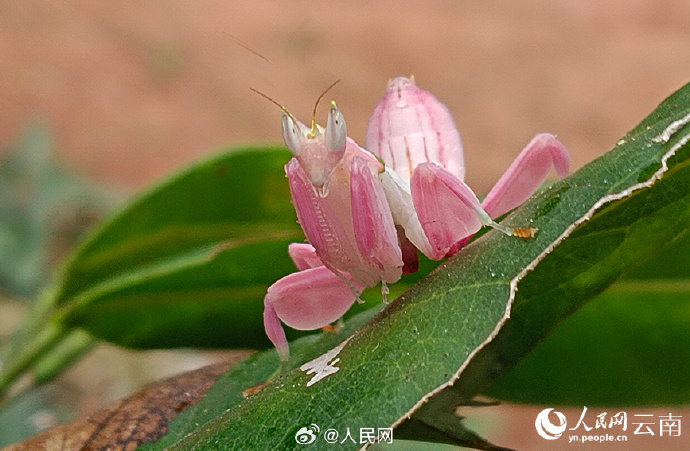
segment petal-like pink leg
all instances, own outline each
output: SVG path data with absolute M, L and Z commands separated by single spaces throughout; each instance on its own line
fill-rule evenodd
M 514 161 L 485 198 L 482 203 L 484 210 L 493 218 L 500 216 L 521 204 L 534 192 L 545 179 L 552 167 L 556 169 L 557 174 L 561 177 L 567 175 L 569 167 L 569 159 L 567 151 L 563 145 L 551 134 L 543 133 L 535 136 Z
M 480 205 L 477 198 L 468 186 L 448 172 L 433 163 L 424 163 L 417 166 L 411 180 L 411 192 L 414 206 L 425 233 L 435 253 L 430 258 L 439 259 L 444 257 L 453 244 L 465 237 L 474 233 L 480 229 L 482 224 L 475 211 Z
M 265 330 L 268 337 L 274 345 L 281 360 L 286 361 L 289 357 L 289 346 L 283 328 L 272 304 L 265 297 L 264 302 L 264 308 L 263 317 Z
M 395 283 L 401 277 L 403 264 L 401 252 L 392 216 L 381 185 L 362 158 L 356 157 L 351 160 L 350 171 L 350 193 L 354 235 L 359 250 L 365 260 L 374 264 L 381 271 L 381 279 L 385 282 Z
M 433 250 L 432 254 L 427 256 L 433 259 L 444 258 L 457 242 L 475 233 L 484 225 L 489 225 L 509 235 L 513 233 L 509 229 L 493 222 L 482 208 L 475 194 L 466 184 L 444 169 L 432 163 L 424 163 L 417 166 L 411 180 L 411 192 L 414 206 L 425 233 Z
M 329 324 L 342 317 L 355 301 L 355 297 L 349 288 L 342 280 L 326 267 L 320 266 L 287 275 L 269 287 L 265 301 L 273 306 L 278 317 L 285 324 L 295 329 L 302 330 L 314 330 Z
M 311 244 L 305 243 L 291 243 L 288 247 L 288 253 L 298 269 L 299 270 L 307 269 L 319 266 L 323 266 L 323 263 L 318 256 L 315 249 Z
M 277 349 L 281 359 L 286 360 L 288 355 L 288 345 L 280 321 L 295 329 L 302 330 L 314 330 L 325 326 L 341 318 L 353 304 L 356 298 L 351 289 L 344 281 L 325 266 L 318 266 L 313 268 L 303 270 L 283 277 L 268 288 L 264 301 L 264 322 L 266 333 Z M 351 283 L 360 290 L 364 288 L 355 282 Z

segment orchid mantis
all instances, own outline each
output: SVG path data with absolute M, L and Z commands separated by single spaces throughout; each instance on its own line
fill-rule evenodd
M 449 110 L 430 93 L 419 88 L 409 79 L 400 77 L 391 81 L 383 97 L 376 106 L 367 128 L 365 151 L 347 136 L 344 117 L 332 101 L 325 129 L 318 126 L 313 118 L 311 127 L 305 126 L 283 108 L 282 127 L 284 141 L 294 156 L 286 165 L 285 170 L 298 219 L 310 244 L 292 244 L 288 250 L 299 271 L 282 278 L 270 287 L 264 300 L 264 323 L 267 334 L 276 347 L 282 360 L 288 358 L 288 346 L 281 322 L 300 330 L 319 329 L 340 318 L 358 298 L 364 288 L 381 283 L 384 302 L 388 283 L 397 282 L 403 273 L 416 270 L 417 248 L 429 258 L 437 260 L 453 254 L 485 224 L 508 235 L 529 236 L 529 229 L 512 229 L 492 220 L 524 202 L 543 181 L 553 166 L 560 177 L 568 173 L 568 155 L 563 145 L 550 134 L 538 134 L 525 148 L 482 202 L 464 182 L 465 166 L 460 137 Z
M 381 283 L 384 299 L 387 292 L 386 283 L 396 282 L 402 275 L 403 262 L 393 218 L 382 186 L 376 176 L 385 169 L 374 156 L 360 147 L 347 136 L 345 118 L 332 101 L 325 129 L 318 126 L 313 118 L 311 127 L 304 126 L 283 108 L 282 127 L 284 141 L 294 157 L 284 166 L 299 223 L 311 245 L 291 245 L 289 252 L 300 272 L 284 277 L 270 287 L 264 301 L 264 322 L 267 334 L 276 347 L 282 359 L 287 358 L 287 342 L 279 320 L 297 329 L 307 330 L 320 328 L 340 318 L 358 298 L 363 288 Z

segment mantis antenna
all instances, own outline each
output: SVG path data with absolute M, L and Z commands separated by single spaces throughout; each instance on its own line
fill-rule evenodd
M 341 81 L 341 79 L 338 79 L 329 86 L 320 94 L 315 103 L 312 115 L 311 132 L 312 137 L 314 137 L 316 133 L 316 120 L 315 118 L 318 105 L 320 101 L 328 91 Z
M 282 112 L 283 112 L 289 116 L 291 120 L 293 120 L 296 125 L 298 122 L 290 112 L 282 105 L 269 96 L 258 90 L 252 87 L 249 88 L 249 89 L 267 100 L 280 108 Z
M 315 118 L 318 105 L 320 101 L 328 91 L 341 81 L 341 79 L 338 79 L 325 89 L 319 96 L 316 101 L 313 109 L 312 118 L 311 129 L 310 134 L 313 139 L 316 133 L 316 120 Z M 295 118 L 285 107 L 275 100 L 257 89 L 250 87 L 249 89 L 272 103 L 277 106 L 286 114 L 296 123 L 298 122 Z
M 225 34 L 231 38 L 235 43 L 241 47 L 257 56 L 265 61 L 270 64 L 272 64 L 270 60 L 266 57 L 260 53 L 250 47 L 235 36 L 227 32 L 223 32 Z

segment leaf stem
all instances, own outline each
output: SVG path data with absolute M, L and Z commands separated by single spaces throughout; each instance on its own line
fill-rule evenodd
M 68 330 L 64 325 L 55 322 L 51 322 L 37 332 L 34 336 L 30 338 L 18 349 L 11 355 L 6 356 L 7 360 L 0 373 L 0 405 L 3 403 L 9 390 L 19 376 L 23 373 L 55 346 L 64 338 Z

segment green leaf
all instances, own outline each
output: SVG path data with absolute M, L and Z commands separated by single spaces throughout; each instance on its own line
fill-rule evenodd
M 549 405 L 602 406 L 649 406 L 678 405 L 690 403 L 690 320 L 690 234 L 686 233 L 682 239 L 674 241 L 653 259 L 637 268 L 626 277 L 595 298 L 565 321 L 511 371 L 490 388 L 487 394 L 508 401 Z
M 11 384 L 25 371 L 32 369 L 46 375 L 55 374 L 35 367 L 76 328 L 83 329 L 96 337 L 126 346 L 143 348 L 184 346 L 261 348 L 271 345 L 263 331 L 262 319 L 263 297 L 268 286 L 295 268 L 286 250 L 288 243 L 303 240 L 290 199 L 283 166 L 291 155 L 284 149 L 268 147 L 252 147 L 227 151 L 199 163 L 169 178 L 131 201 L 87 238 L 57 274 L 50 286 L 44 290 L 20 329 L 2 349 L 3 368 L 0 372 L 0 402 Z M 59 369 L 62 364 L 53 359 L 51 368 Z M 67 364 L 71 356 L 63 353 Z
M 473 242 L 357 330 L 353 335 L 321 358 L 271 379 L 259 393 L 224 412 L 200 427 L 176 432 L 186 436 L 170 449 L 298 449 L 294 434 L 302 427 L 318 423 L 320 430 L 396 426 L 417 409 L 423 402 L 454 382 L 463 394 L 474 395 L 500 377 L 566 317 L 640 259 L 684 231 L 690 219 L 690 153 L 686 144 L 690 137 L 684 123 L 674 127 L 675 133 L 664 133 L 672 122 L 685 117 L 690 111 L 689 87 L 685 87 L 665 102 L 613 150 L 532 199 L 503 222 L 515 226 L 532 225 L 540 230 L 533 239 L 521 240 L 490 232 Z M 331 373 L 321 379 L 309 373 L 309 369 L 329 369 Z M 353 449 L 359 446 L 346 443 L 332 448 Z
M 280 362 L 275 351 L 271 350 L 255 354 L 246 360 L 235 365 L 217 379 L 215 383 L 198 403 L 192 408 L 186 410 L 169 422 L 167 434 L 153 444 L 145 445 L 139 449 L 145 450 L 152 446 L 157 449 L 173 444 L 180 439 L 189 431 L 214 419 L 225 411 L 259 395 L 260 391 L 255 395 L 251 397 L 244 392 L 248 389 L 257 388 L 279 372 Z M 303 337 L 291 343 L 291 354 L 290 365 L 294 367 L 305 361 L 318 357 L 325 349 L 329 349 L 337 345 L 349 336 L 359 327 L 374 316 L 381 309 L 382 305 L 378 306 L 358 314 L 349 319 L 341 330 L 336 333 L 325 333 Z
M 458 416 L 454 413 L 459 406 L 481 407 L 489 405 L 496 405 L 496 403 L 489 404 L 479 401 L 467 401 L 456 397 L 447 396 L 443 398 L 443 402 L 426 403 L 419 408 L 411 419 L 404 422 L 395 429 L 395 443 L 401 438 L 404 439 L 423 440 L 427 442 L 454 443 L 459 444 L 467 448 L 486 450 L 507 450 L 505 448 L 494 445 L 467 427 L 463 417 Z M 457 393 L 454 392 L 446 392 L 453 395 Z
M 626 270 L 653 255 L 688 229 L 690 196 L 690 174 L 687 123 L 690 88 L 686 86 L 669 98 L 643 122 L 621 140 L 613 151 L 582 169 L 578 174 L 591 169 L 610 158 L 615 162 L 621 162 L 619 172 L 625 167 L 624 162 L 648 157 L 655 145 L 663 144 L 668 152 L 659 160 L 667 162 L 668 170 L 660 163 L 650 163 L 637 176 L 639 189 L 631 191 L 621 188 L 619 199 L 604 205 L 590 219 L 575 230 L 520 282 L 510 320 L 492 343 L 481 351 L 455 387 L 469 397 L 486 390 L 534 348 L 586 300 L 601 292 L 607 285 L 603 280 L 613 281 Z M 668 130 L 678 128 L 678 132 L 671 135 L 668 142 L 662 139 L 664 128 L 659 124 L 669 126 Z M 610 404 L 629 404 L 634 395 L 628 394 L 615 401 L 609 398 Z M 610 172 L 592 178 L 592 183 L 611 182 Z M 591 332 L 583 329 L 579 332 L 584 335 Z
M 263 296 L 269 284 L 295 269 L 286 252 L 287 243 L 302 240 L 303 236 L 296 222 L 283 172 L 283 165 L 289 158 L 287 151 L 271 148 L 246 148 L 227 152 L 203 162 L 165 181 L 133 201 L 111 220 L 102 226 L 76 253 L 66 267 L 55 296 L 60 320 L 71 327 L 83 328 L 99 338 L 130 347 L 263 347 L 268 345 L 260 324 Z

